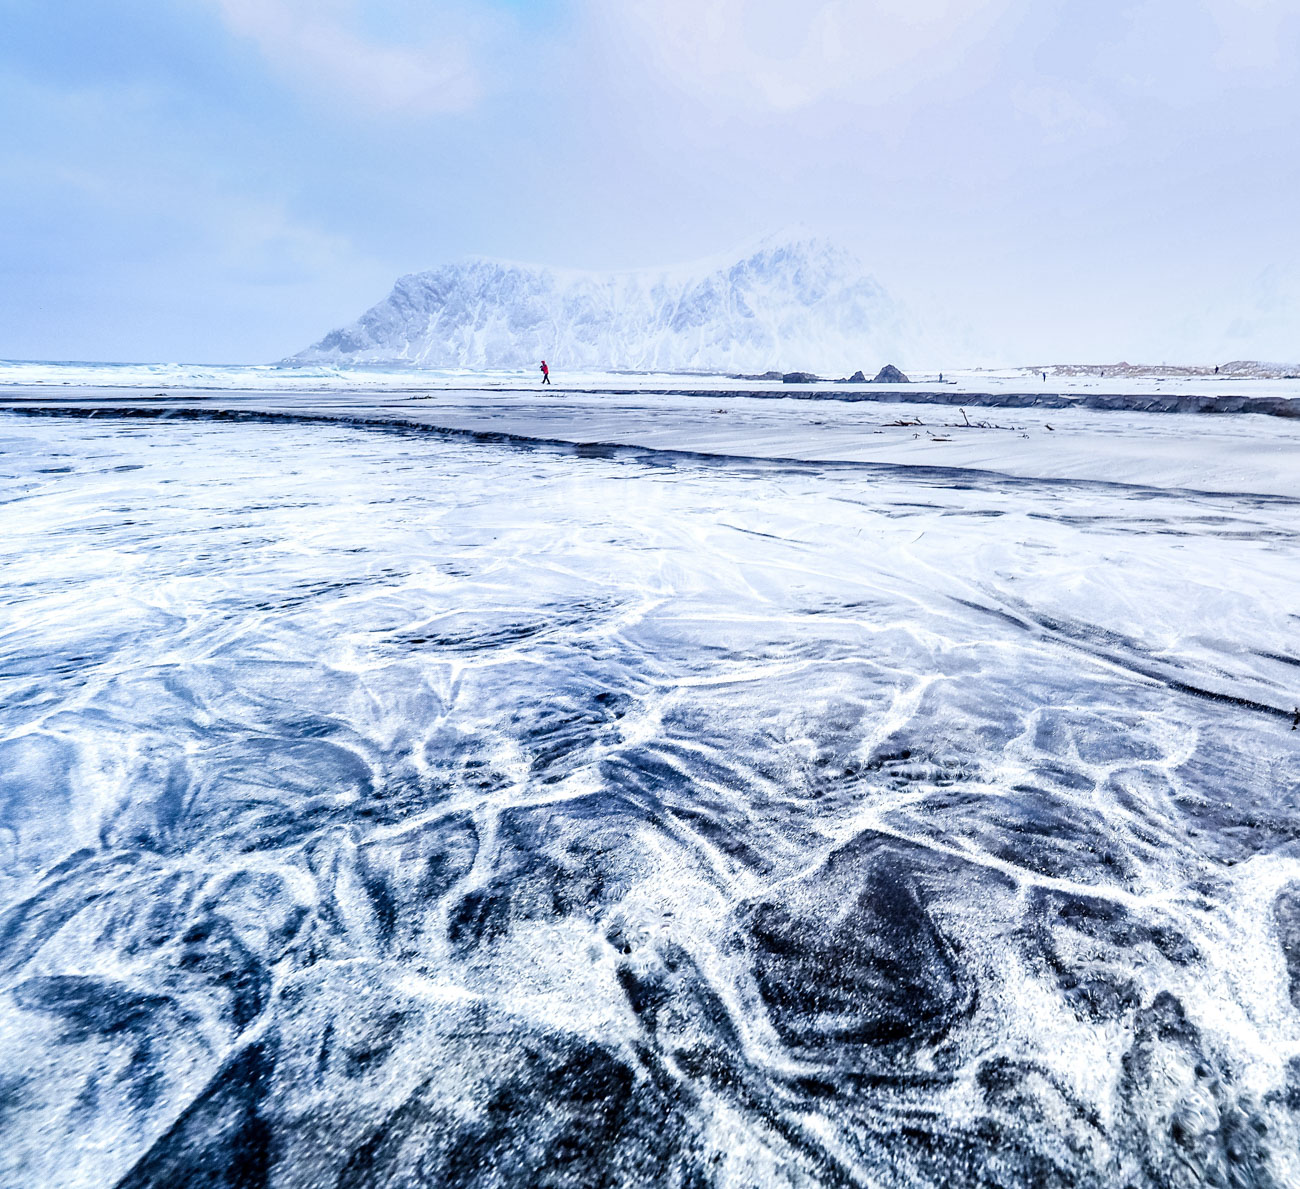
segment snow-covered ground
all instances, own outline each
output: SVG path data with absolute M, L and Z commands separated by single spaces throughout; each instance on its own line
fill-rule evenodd
M 533 1185 L 560 1169 L 577 1185 L 1199 1186 L 1300 1184 L 1300 731 L 1290 730 L 1300 690 L 1299 422 L 1272 417 L 981 409 L 971 429 L 948 407 L 744 397 L 372 389 L 174 391 L 64 388 L 25 381 L 0 394 L 0 406 L 96 416 L 27 416 L 0 410 L 0 1079 L 0 1183 L 70 1187 L 216 1183 L 233 1154 L 270 1184 Z M 221 422 L 248 412 L 360 423 Z
M 971 468 L 1027 478 L 1106 482 L 1235 493 L 1291 495 L 1300 474 L 1300 417 L 1177 414 L 1066 408 L 1012 408 L 912 403 L 901 389 L 884 401 L 850 402 L 777 388 L 751 396 L 728 389 L 682 392 L 485 388 L 263 390 L 93 389 L 35 386 L 0 388 L 0 406 L 26 409 L 135 410 L 161 415 L 219 416 L 236 413 L 395 424 L 590 446 L 623 446 L 744 458 L 776 458 L 845 464 L 865 463 L 912 468 Z
M 1106 370 L 1048 369 L 1046 382 L 1038 368 L 919 370 L 909 373 L 910 385 L 852 385 L 831 383 L 785 384 L 778 380 L 739 379 L 726 373 L 624 372 L 595 369 L 570 370 L 557 363 L 552 370 L 552 387 L 565 391 L 647 392 L 740 390 L 779 393 L 811 393 L 833 399 L 857 392 L 906 394 L 919 389 L 957 394 L 1201 396 L 1300 398 L 1300 378 L 1282 376 L 1111 374 Z M 527 390 L 540 386 L 537 368 L 485 370 L 402 367 L 347 367 L 319 364 L 213 365 L 0 361 L 0 390 L 17 386 L 123 388 L 145 391 L 416 392 L 446 389 Z

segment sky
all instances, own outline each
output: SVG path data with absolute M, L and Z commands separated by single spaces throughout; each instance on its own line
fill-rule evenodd
M 841 243 L 942 343 L 950 365 L 1068 361 L 1214 362 L 1233 359 L 1300 360 L 1300 5 L 1290 0 L 284 0 L 0 0 L 0 358 L 261 363 L 296 352 L 385 296 L 396 276 L 471 255 L 594 269 L 668 265 L 712 256 L 795 223 Z

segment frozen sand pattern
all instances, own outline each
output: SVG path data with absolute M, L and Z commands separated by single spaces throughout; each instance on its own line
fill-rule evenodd
M 4 1050 L 0 1182 L 27 1185 L 907 1185 L 1288 1186 L 1300 1180 L 1300 733 L 1289 730 L 1300 670 L 1295 596 L 1300 504 L 1292 500 L 791 465 L 603 457 L 323 426 L 109 423 L 0 418 L 5 617 L 0 642 L 0 1041 Z

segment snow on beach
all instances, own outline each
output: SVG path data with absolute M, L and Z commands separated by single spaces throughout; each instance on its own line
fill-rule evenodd
M 1230 492 L 1290 494 L 1300 469 L 1300 417 L 1204 416 L 1074 407 L 1088 398 L 1083 379 L 1073 381 L 1081 398 L 1045 407 L 1005 407 L 1025 386 L 1006 373 L 1001 394 L 983 372 L 961 378 L 978 392 L 940 386 L 789 385 L 692 377 L 684 388 L 679 377 L 583 377 L 585 384 L 541 389 L 515 375 L 467 376 L 460 373 L 420 374 L 420 384 L 403 384 L 409 373 L 346 373 L 337 381 L 319 372 L 282 385 L 258 369 L 225 369 L 215 374 L 226 386 L 100 384 L 112 375 L 124 382 L 133 372 L 92 371 L 93 384 L 55 382 L 0 385 L 0 406 L 126 410 L 191 416 L 245 414 L 398 424 L 547 441 L 628 446 L 719 455 L 904 466 L 972 468 L 1026 477 L 1105 481 Z M 1251 381 L 1263 388 L 1259 401 L 1300 400 L 1300 382 Z M 1137 409 L 1163 395 L 1128 392 Z M 86 374 L 71 369 L 48 374 L 65 379 Z M 950 403 L 917 403 L 937 396 Z
M 1300 421 L 1282 418 L 794 400 L 788 393 L 661 395 L 643 378 L 584 394 L 440 377 L 316 373 L 277 388 L 278 369 L 197 369 L 132 387 L 107 369 L 28 374 L 0 389 L 0 498 L 9 514 L 0 548 L 0 972 L 7 1111 L 0 1118 L 0 1181 L 67 1186 L 179 1184 L 243 1161 L 268 1183 L 522 1185 L 562 1167 L 570 1185 L 1282 1185 L 1300 1182 L 1300 789 L 1298 564 Z
M 540 382 L 536 366 L 515 369 L 423 368 L 401 365 L 356 367 L 326 364 L 199 365 L 172 363 L 97 363 L 0 360 L 0 389 L 19 386 L 123 388 L 127 389 L 298 392 L 395 392 L 453 388 L 498 389 L 532 388 Z M 1158 370 L 1054 365 L 996 369 L 916 370 L 908 373 L 914 385 L 962 394 L 1164 395 L 1300 398 L 1300 368 L 1250 365 L 1237 372 L 1215 375 L 1211 368 L 1161 376 Z M 860 389 L 877 393 L 883 388 L 906 394 L 908 386 L 831 385 L 840 375 L 827 375 L 821 384 L 785 384 L 779 379 L 756 379 L 715 372 L 613 371 L 607 369 L 567 368 L 562 358 L 551 359 L 553 385 L 566 390 L 587 389 L 614 392 L 741 389 L 768 392 L 810 391 L 829 397 Z M 869 376 L 889 360 L 860 361 Z

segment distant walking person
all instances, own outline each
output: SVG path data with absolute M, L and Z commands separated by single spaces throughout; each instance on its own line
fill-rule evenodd
M 540 364 L 540 369 L 542 376 L 542 384 L 546 385 L 550 385 L 549 373 L 549 369 L 545 360 L 542 360 Z

